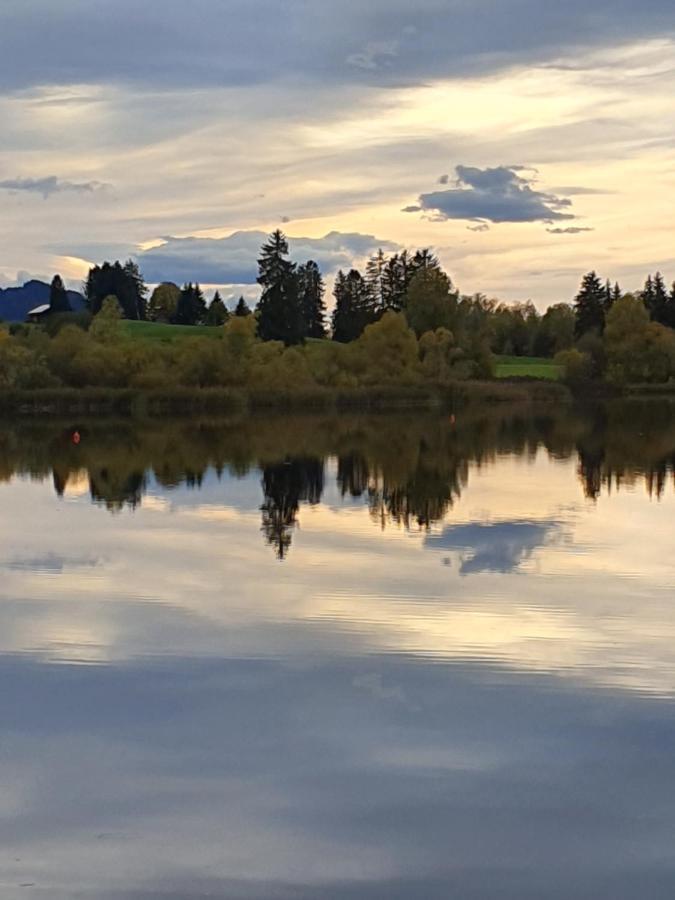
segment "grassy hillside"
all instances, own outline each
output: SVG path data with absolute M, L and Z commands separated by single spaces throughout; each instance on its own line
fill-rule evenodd
M 195 326 L 175 325 L 153 322 L 145 322 L 125 320 L 123 325 L 129 336 L 136 340 L 159 342 L 172 342 L 187 337 L 203 336 L 218 337 L 222 333 L 220 328 L 209 326 Z
M 552 359 L 533 357 L 497 356 L 496 372 L 497 378 L 527 377 L 551 380 L 558 380 L 560 376 L 560 369 Z

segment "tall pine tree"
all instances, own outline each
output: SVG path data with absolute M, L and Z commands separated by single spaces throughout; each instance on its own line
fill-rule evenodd
M 366 269 L 365 280 L 371 296 L 372 306 L 378 315 L 382 314 L 386 308 L 386 298 L 387 290 L 385 286 L 385 269 L 387 262 L 385 255 L 381 247 L 374 256 L 367 262 Z
M 341 270 L 336 278 L 334 294 L 336 302 L 332 318 L 333 340 L 343 343 L 351 342 L 359 337 L 367 325 L 375 321 L 377 317 L 368 283 L 357 270 L 352 269 L 346 276 Z
M 247 304 L 243 296 L 240 296 L 234 312 L 235 317 L 246 317 L 252 314 L 251 310 Z
M 384 310 L 400 311 L 404 307 L 407 289 L 409 285 L 411 268 L 409 264 L 407 252 L 403 251 L 400 255 L 396 254 L 389 259 L 385 265 L 382 275 L 382 301 Z
M 146 305 L 145 298 L 147 291 L 145 284 L 136 263 L 130 260 L 123 266 L 117 260 L 113 265 L 106 261 L 100 266 L 96 266 L 90 270 L 85 286 L 85 291 L 90 312 L 95 315 L 100 311 L 103 301 L 110 296 L 115 296 L 121 308 L 124 318 L 138 320 L 146 317 Z
M 299 267 L 297 271 L 299 299 L 303 323 L 303 333 L 305 337 L 318 338 L 326 338 L 326 326 L 325 322 L 326 310 L 324 299 L 325 287 L 321 273 L 317 264 L 310 260 L 304 265 Z
M 674 282 L 668 295 L 665 309 L 664 324 L 669 327 L 675 329 L 675 282 Z
M 213 326 L 222 326 L 229 320 L 230 314 L 225 304 L 220 295 L 219 291 L 216 291 L 206 314 L 206 324 Z
M 642 293 L 642 299 L 653 321 L 664 324 L 667 317 L 668 294 L 663 277 L 659 271 L 653 276 L 649 276 L 646 282 L 644 290 Z
M 605 317 L 605 306 L 607 302 L 607 292 L 594 270 L 583 277 L 581 288 L 575 299 L 574 304 L 576 320 L 575 329 L 576 336 L 580 337 L 589 332 L 600 334 L 604 331 Z
M 423 269 L 436 269 L 440 268 L 439 260 L 431 251 L 429 248 L 424 248 L 415 252 L 410 264 L 411 271 L 410 276 L 409 283 L 417 272 Z
M 72 310 L 66 289 L 60 275 L 56 274 L 52 280 L 50 288 L 50 313 L 58 313 L 71 312 Z
M 207 309 L 205 300 L 199 284 L 187 283 L 183 288 L 177 306 L 175 316 L 175 323 L 182 325 L 196 325 L 205 323 L 207 314 Z
M 262 247 L 261 256 L 258 261 L 259 273 L 257 280 L 263 290 L 258 306 L 258 333 L 261 339 L 283 341 L 287 346 L 302 342 L 304 338 L 302 310 L 300 304 L 298 279 L 294 264 L 287 259 L 289 251 L 287 240 L 281 231 L 277 229 Z
M 126 279 L 127 290 L 129 291 L 129 301 L 130 307 L 135 306 L 136 314 L 136 318 L 140 320 L 147 320 L 147 296 L 148 290 L 138 265 L 130 258 L 124 265 L 123 269 Z

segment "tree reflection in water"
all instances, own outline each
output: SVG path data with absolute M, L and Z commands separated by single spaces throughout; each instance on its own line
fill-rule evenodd
M 283 463 L 264 467 L 262 483 L 265 501 L 261 508 L 262 514 L 262 529 L 268 543 L 275 548 L 278 558 L 284 560 L 291 545 L 292 534 L 297 524 L 297 516 L 301 501 L 316 505 L 320 503 L 324 487 L 324 462 L 317 458 L 286 459 Z
M 59 496 L 75 487 L 112 512 L 137 508 L 153 479 L 167 492 L 181 485 L 198 490 L 207 472 L 239 479 L 255 468 L 262 472 L 262 533 L 281 560 L 289 553 L 301 503 L 321 503 L 327 459 L 337 460 L 336 486 L 343 497 L 361 498 L 380 528 L 390 523 L 404 528 L 426 530 L 445 519 L 468 483 L 471 465 L 481 466 L 503 453 L 532 456 L 542 449 L 558 459 L 578 459 L 578 474 L 585 496 L 595 500 L 604 492 L 642 483 L 651 496 L 660 497 L 675 474 L 675 405 L 671 401 L 616 401 L 589 409 L 544 410 L 480 407 L 464 410 L 451 419 L 441 416 L 386 416 L 278 417 L 198 422 L 191 420 L 105 421 L 76 424 L 82 440 L 76 446 L 71 440 L 73 428 L 28 421 L 7 423 L 0 431 L 0 482 L 18 474 L 40 480 L 50 478 Z

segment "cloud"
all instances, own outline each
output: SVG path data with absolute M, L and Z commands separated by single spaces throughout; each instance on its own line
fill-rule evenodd
M 586 232 L 591 232 L 595 230 L 590 227 L 573 227 L 557 228 L 547 228 L 548 233 L 557 235 L 570 234 L 578 234 Z
M 233 86 L 276 83 L 282 77 L 332 85 L 339 78 L 357 81 L 419 82 L 471 72 L 483 74 L 509 67 L 515 61 L 556 60 L 568 48 L 601 46 L 672 33 L 675 17 L 671 0 L 592 0 L 568 0 L 563 16 L 555 4 L 543 4 L 538 0 L 477 0 L 449 3 L 438 0 L 419 0 L 414 8 L 405 0 L 372 0 L 367 4 L 335 4 L 325 0 L 256 0 L 194 0 L 189 4 L 116 0 L 115 4 L 80 0 L 6 0 L 0 7 L 0 40 L 3 62 L 0 72 L 0 89 L 19 89 L 37 85 L 103 83 L 165 86 L 169 84 Z M 478 26 L 482 21 L 490 21 L 490 28 Z
M 48 553 L 40 556 L 14 557 L 5 564 L 5 568 L 11 571 L 44 573 L 53 574 L 63 574 L 66 569 L 83 568 L 94 568 L 101 565 L 101 559 L 91 556 L 80 556 L 68 557 L 55 553 Z
M 12 192 L 23 192 L 40 194 L 45 200 L 56 193 L 70 192 L 83 193 L 92 193 L 103 189 L 105 185 L 99 181 L 75 182 L 60 179 L 56 176 L 47 176 L 42 178 L 20 177 L 12 179 L 0 180 L 0 189 Z
M 523 562 L 530 558 L 536 549 L 549 543 L 561 528 L 561 523 L 554 521 L 523 521 L 519 520 L 485 524 L 479 523 L 446 527 L 441 534 L 427 536 L 425 544 L 432 549 L 446 549 L 463 551 L 459 573 L 464 576 L 490 572 L 507 574 L 517 571 Z
M 257 259 L 262 245 L 269 237 L 264 231 L 240 231 L 222 239 L 165 237 L 163 245 L 135 254 L 149 283 L 169 281 L 181 282 L 195 280 L 208 284 L 255 284 L 257 275 Z M 288 238 L 291 257 L 297 261 L 315 260 L 325 274 L 331 274 L 342 268 L 349 268 L 380 248 L 390 251 L 398 249 L 397 244 L 366 234 L 331 232 L 321 238 L 293 237 Z
M 348 65 L 367 70 L 374 70 L 378 68 L 389 60 L 397 55 L 399 45 L 397 41 L 374 41 L 367 44 L 363 51 L 352 54 L 346 58 Z
M 501 223 L 547 222 L 574 219 L 575 215 L 564 211 L 572 205 L 569 199 L 535 190 L 532 186 L 533 180 L 517 173 L 525 168 L 502 166 L 484 169 L 459 165 L 456 169 L 456 186 L 450 190 L 421 194 L 419 204 L 422 210 L 431 214 L 434 221 L 459 220 L 468 220 L 481 224 L 486 222 Z M 408 207 L 408 211 L 415 211 L 415 207 Z
M 605 195 L 612 192 L 605 190 L 573 185 L 565 186 L 557 187 L 553 189 L 555 193 L 569 196 L 573 196 L 577 195 L 582 196 Z

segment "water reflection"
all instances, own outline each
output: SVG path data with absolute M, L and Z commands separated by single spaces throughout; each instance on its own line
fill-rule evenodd
M 675 876 L 671 839 L 675 828 L 675 642 L 673 533 L 675 419 L 669 406 L 616 406 L 530 416 L 510 409 L 465 411 L 456 421 L 413 417 L 194 422 L 14 424 L 0 432 L 0 718 L 3 724 L 0 776 L 0 896 L 7 897 L 182 900 L 203 895 L 228 900 L 445 900 L 449 897 L 501 900 L 671 898 Z M 75 425 L 83 436 L 78 447 L 69 438 Z
M 474 523 L 444 528 L 441 533 L 428 536 L 425 543 L 430 548 L 462 551 L 460 574 L 465 575 L 490 572 L 507 574 L 516 571 L 522 563 L 531 557 L 535 550 L 548 544 L 558 536 L 563 528 L 563 523 L 554 521 L 504 521 L 497 523 Z
M 327 459 L 336 458 L 335 480 L 341 496 L 366 502 L 373 521 L 383 528 L 389 524 L 425 531 L 444 521 L 468 484 L 470 465 L 486 465 L 508 452 L 532 459 L 541 448 L 556 460 L 576 459 L 583 494 L 594 501 L 604 493 L 643 484 L 650 497 L 661 498 L 675 474 L 675 413 L 670 402 L 646 403 L 619 402 L 583 411 L 564 410 L 537 416 L 512 414 L 509 410 L 468 411 L 450 421 L 426 417 L 401 419 L 394 417 L 272 420 L 217 422 L 78 424 L 68 428 L 31 424 L 5 428 L 0 441 L 0 478 L 7 480 L 17 473 L 36 479 L 51 477 L 58 497 L 86 478 L 91 499 L 113 512 L 140 506 L 152 480 L 168 490 L 181 486 L 198 490 L 208 472 L 244 479 L 253 468 L 261 471 L 262 505 L 262 534 L 281 560 L 288 556 L 301 504 L 320 505 L 324 489 L 324 466 Z M 520 524 L 522 552 L 503 543 L 504 560 L 498 565 L 509 567 L 509 559 L 527 555 L 528 530 L 547 526 Z M 71 438 L 76 427 L 83 440 L 75 447 Z M 493 546 L 496 531 L 485 538 Z M 464 567 L 465 574 L 473 571 L 470 563 Z
M 264 466 L 262 483 L 265 501 L 262 507 L 262 530 L 269 544 L 274 547 L 279 559 L 284 559 L 291 545 L 292 534 L 297 522 L 297 515 L 301 501 L 317 506 L 321 501 L 324 484 L 324 466 L 321 460 L 313 458 L 294 458 L 275 465 Z

